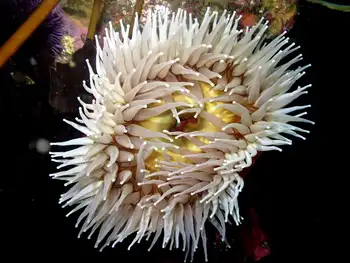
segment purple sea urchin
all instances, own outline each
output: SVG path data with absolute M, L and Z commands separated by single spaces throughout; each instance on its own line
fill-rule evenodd
M 31 54 L 40 51 L 40 48 L 47 48 L 50 52 L 52 56 L 58 55 L 62 49 L 61 40 L 64 33 L 64 14 L 60 6 L 56 6 L 40 26 L 35 31 L 32 36 L 28 39 L 29 45 L 24 45 L 29 47 L 30 45 Z M 40 0 L 5 0 L 0 2 L 0 10 L 1 14 L 0 19 L 3 23 L 8 25 L 2 35 L 6 36 L 6 40 L 22 25 L 34 10 L 38 7 L 41 2 Z
M 213 224 L 225 240 L 226 224 L 231 219 L 238 225 L 241 221 L 237 198 L 244 185 L 239 173 L 252 165 L 252 158 L 260 151 L 281 150 L 278 146 L 291 144 L 291 140 L 284 135 L 304 138 L 298 133 L 309 132 L 288 122 L 314 123 L 301 117 L 306 113 L 292 114 L 311 105 L 284 107 L 303 94 L 310 85 L 290 91 L 295 81 L 304 75 L 304 71 L 309 65 L 289 70 L 291 66 L 302 59 L 301 54 L 282 65 L 281 60 L 299 48 L 289 43 L 284 33 L 267 43 L 263 43 L 267 26 L 262 20 L 243 34 L 238 28 L 238 17 L 224 13 L 219 17 L 217 12 L 210 13 L 209 7 L 201 24 L 181 9 L 168 20 L 168 11 L 162 14 L 150 12 L 142 32 L 136 17 L 131 39 L 128 38 L 130 26 L 121 24 L 121 33 L 115 32 L 111 27 L 107 29 L 102 49 L 97 40 L 96 74 L 88 62 L 90 74 L 89 86 L 84 82 L 84 88 L 96 98 L 92 103 L 85 103 L 78 98 L 81 105 L 79 118 L 75 122 L 64 120 L 82 133 L 84 137 L 51 144 L 57 146 L 79 146 L 73 150 L 51 153 L 53 161 L 60 163 L 59 168 L 70 168 L 50 175 L 54 178 L 68 182 L 64 185 L 75 184 L 69 191 L 61 196 L 60 203 L 75 207 L 68 215 L 84 208 L 76 224 L 82 226 L 79 235 L 90 230 L 90 236 L 99 229 L 96 244 L 102 248 L 121 242 L 130 235 L 135 234 L 129 248 L 144 238 L 148 239 L 153 235 L 150 250 L 163 233 L 163 246 L 181 248 L 193 257 L 201 239 L 207 259 L 205 225 L 207 221 Z

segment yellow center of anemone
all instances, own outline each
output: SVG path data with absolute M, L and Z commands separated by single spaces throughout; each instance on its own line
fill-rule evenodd
M 219 132 L 220 129 L 201 116 L 195 117 L 195 113 L 188 113 L 180 116 L 180 123 L 178 123 L 170 110 L 167 111 L 137 124 L 154 132 L 163 132 L 164 130 L 175 131 L 177 128 L 186 133 L 195 131 L 204 132 Z M 170 161 L 174 162 L 193 163 L 192 161 L 175 152 L 170 149 L 161 149 L 155 149 L 151 155 L 145 160 L 146 169 L 152 173 L 158 171 L 157 163 L 164 160 L 163 152 L 167 154 L 171 159 Z M 211 101 L 209 100 L 203 104 L 203 111 L 206 111 L 212 115 L 217 117 L 222 121 L 228 124 L 228 123 L 239 122 L 240 117 L 225 109 L 221 108 L 215 108 L 216 105 L 223 104 L 221 101 Z M 174 138 L 177 136 L 169 136 L 174 140 L 173 144 L 192 153 L 201 153 L 204 151 L 184 137 Z M 199 82 L 201 91 L 205 99 L 211 99 L 218 98 L 225 95 L 223 91 L 215 89 L 207 83 Z M 174 102 L 185 102 L 197 107 L 199 107 L 193 99 L 182 93 L 175 93 L 171 96 Z M 209 142 L 206 138 L 199 136 L 195 137 L 207 145 Z M 166 103 L 163 99 L 160 104 L 151 105 L 150 108 L 153 106 L 158 106 Z M 192 87 L 187 88 L 190 92 Z M 177 109 L 178 111 L 182 109 Z

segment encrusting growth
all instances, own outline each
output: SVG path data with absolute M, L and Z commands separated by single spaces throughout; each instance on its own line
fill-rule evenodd
M 260 151 L 281 150 L 278 146 L 291 144 L 290 136 L 305 138 L 299 134 L 309 132 L 289 123 L 298 122 L 314 123 L 302 117 L 307 113 L 294 113 L 311 106 L 285 106 L 305 93 L 310 85 L 292 90 L 293 84 L 304 75 L 304 71 L 309 65 L 291 70 L 291 66 L 302 59 L 301 54 L 283 64 L 282 60 L 300 48 L 289 43 L 284 33 L 267 43 L 263 42 L 267 24 L 262 21 L 244 31 L 238 29 L 239 16 L 224 13 L 220 16 L 208 9 L 201 24 L 189 14 L 180 9 L 169 18 L 169 13 L 150 12 L 142 32 L 136 15 L 131 39 L 127 38 L 131 27 L 121 24 L 121 33 L 115 32 L 110 25 L 103 40 L 103 48 L 96 40 L 96 74 L 87 60 L 90 75 L 89 84 L 83 83 L 86 90 L 94 96 L 92 103 L 81 102 L 80 115 L 76 122 L 64 121 L 87 136 L 69 141 L 51 144 L 59 146 L 77 146 L 72 150 L 51 153 L 54 162 L 60 163 L 59 168 L 67 168 L 62 171 L 51 174 L 52 178 L 67 181 L 65 185 L 73 185 L 60 199 L 61 204 L 75 207 L 67 216 L 82 209 L 76 226 L 80 226 L 80 234 L 90 231 L 89 238 L 97 231 L 96 247 L 114 246 L 129 236 L 135 235 L 129 248 L 143 239 L 152 239 L 150 250 L 162 234 L 163 246 L 181 248 L 192 257 L 201 240 L 207 260 L 205 222 L 210 221 L 225 240 L 225 223 L 232 220 L 239 225 L 241 221 L 237 197 L 244 184 L 239 172 L 252 165 L 252 158 Z

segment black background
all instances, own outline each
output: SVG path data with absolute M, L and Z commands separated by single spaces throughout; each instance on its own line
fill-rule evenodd
M 347 173 L 347 162 L 343 160 L 347 153 L 347 112 L 349 112 L 349 100 L 347 94 L 349 87 L 349 47 L 346 40 L 349 36 L 350 15 L 315 5 L 300 2 L 299 11 L 295 25 L 288 35 L 300 45 L 305 64 L 309 63 L 313 65 L 298 85 L 314 84 L 308 94 L 299 101 L 313 104 L 308 116 L 316 122 L 306 140 L 295 140 L 292 146 L 284 148 L 283 153 L 275 152 L 264 153 L 252 169 L 247 184 L 257 189 L 255 193 L 256 206 L 261 218 L 263 226 L 271 238 L 272 254 L 260 262 L 317 262 L 321 260 L 328 262 L 340 262 L 337 258 L 342 253 L 338 243 L 346 243 L 345 224 L 341 223 L 341 212 L 347 209 L 343 204 L 346 194 L 345 179 Z M 44 76 L 36 85 L 15 87 L 6 85 L 9 81 L 2 71 L 0 86 L 1 92 L 0 110 L 1 150 L 0 198 L 1 242 L 0 251 L 3 262 L 13 262 L 17 260 L 72 260 L 102 262 L 123 262 L 127 260 L 141 262 L 182 262 L 183 256 L 181 252 L 162 250 L 159 246 L 151 252 L 147 252 L 146 247 L 141 245 L 135 245 L 130 252 L 126 250 L 126 243 L 120 244 L 114 249 L 106 249 L 102 254 L 93 248 L 93 242 L 85 238 L 77 239 L 78 230 L 74 228 L 75 217 L 65 218 L 67 211 L 58 205 L 59 196 L 64 190 L 60 181 L 53 181 L 47 175 L 55 169 L 48 155 L 41 155 L 28 146 L 38 138 L 45 138 L 50 141 L 72 136 L 61 118 L 67 116 L 54 111 L 48 103 L 48 76 Z M 235 262 L 229 252 L 213 250 L 211 256 L 211 262 Z M 202 262 L 201 252 L 197 251 L 197 262 Z M 344 229 L 335 231 L 337 226 Z

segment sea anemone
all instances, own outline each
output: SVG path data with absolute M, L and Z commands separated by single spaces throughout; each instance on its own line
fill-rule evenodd
M 60 199 L 61 204 L 75 207 L 67 216 L 83 208 L 76 225 L 81 229 L 79 234 L 89 231 L 89 238 L 98 229 L 96 247 L 114 246 L 129 236 L 135 235 L 128 249 L 143 239 L 152 238 L 150 250 L 162 234 L 163 240 L 162 246 L 181 248 L 193 257 L 201 239 L 206 260 L 206 221 L 211 222 L 225 240 L 226 222 L 233 220 L 238 226 L 241 220 L 237 198 L 244 185 L 240 172 L 248 168 L 259 151 L 281 150 L 278 146 L 291 144 L 290 136 L 305 138 L 299 134 L 309 132 L 289 123 L 294 122 L 314 123 L 301 117 L 307 113 L 294 113 L 311 105 L 284 107 L 307 91 L 308 85 L 291 91 L 293 84 L 304 75 L 304 71 L 309 65 L 290 70 L 291 66 L 303 59 L 301 54 L 286 62 L 289 55 L 299 49 L 289 42 L 284 33 L 265 44 L 264 35 L 269 26 L 261 20 L 243 33 L 238 28 L 239 17 L 234 14 L 210 12 L 209 7 L 201 24 L 189 14 L 180 9 L 169 18 L 168 13 L 149 12 L 145 26 L 141 30 L 136 16 L 131 39 L 128 38 L 130 26 L 121 24 L 121 32 L 115 32 L 111 26 L 106 31 L 102 49 L 97 38 L 96 74 L 87 60 L 90 75 L 89 84 L 82 82 L 86 91 L 95 97 L 91 104 L 78 99 L 81 105 L 76 122 L 63 120 L 85 135 L 65 142 L 51 143 L 56 146 L 77 146 L 77 148 L 51 153 L 54 162 L 61 164 L 57 167 L 69 169 L 51 174 L 52 178 L 67 181 L 65 185 L 73 185 Z

